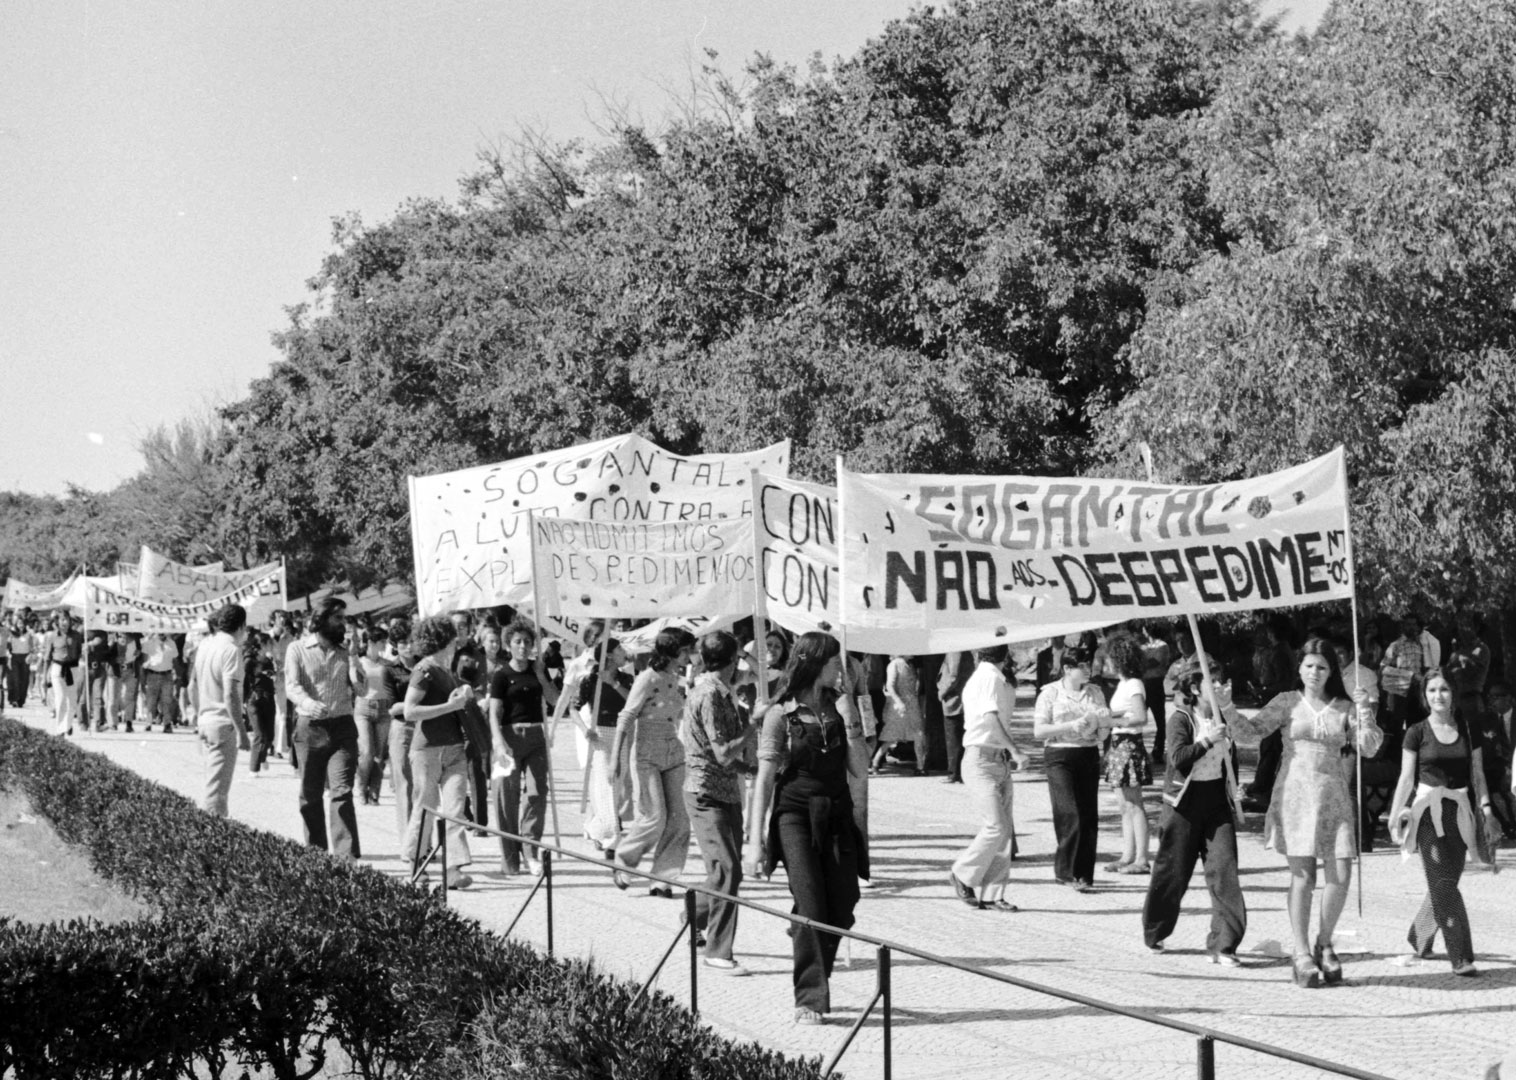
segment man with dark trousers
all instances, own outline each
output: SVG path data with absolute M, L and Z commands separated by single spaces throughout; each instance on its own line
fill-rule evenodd
M 354 714 L 350 656 L 343 643 L 346 635 L 345 602 L 328 597 L 312 617 L 310 634 L 288 646 L 285 668 L 286 692 L 297 717 L 293 744 L 298 748 L 300 771 L 299 806 L 308 845 L 326 850 L 329 841 L 332 854 L 351 859 L 359 858 L 360 848 L 353 793 L 358 757 L 358 735 Z M 330 809 L 323 813 L 323 790 L 329 791 Z
M 946 654 L 939 670 L 936 686 L 943 713 L 943 725 L 947 762 L 947 774 L 943 783 L 962 783 L 962 765 L 965 722 L 962 697 L 963 689 L 975 669 L 972 653 L 960 651 Z

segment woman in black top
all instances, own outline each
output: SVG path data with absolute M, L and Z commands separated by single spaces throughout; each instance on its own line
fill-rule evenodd
M 767 875 L 783 860 L 796 914 L 842 929 L 851 928 L 859 895 L 858 858 L 860 843 L 854 823 L 849 785 L 849 749 L 846 725 L 839 708 L 851 710 L 851 693 L 838 694 L 844 673 L 839 642 L 828 634 L 810 631 L 797 640 L 783 686 L 763 719 L 747 861 Z M 840 937 L 795 924 L 792 935 L 795 1018 L 799 1024 L 821 1024 L 830 1010 L 829 981 Z M 773 809 L 766 837 L 761 825 L 771 805 Z
M 1425 720 L 1409 726 L 1403 741 L 1401 773 L 1392 803 L 1391 833 L 1406 851 L 1419 850 L 1429 891 L 1408 932 L 1408 942 L 1419 957 L 1429 956 L 1439 926 L 1443 930 L 1449 958 L 1456 975 L 1477 976 L 1469 919 L 1458 885 L 1470 850 L 1480 862 L 1489 862 L 1482 837 L 1492 836 L 1491 803 L 1484 779 L 1480 727 L 1455 713 L 1453 688 L 1441 670 L 1432 670 L 1423 683 L 1424 702 L 1429 712 Z
M 413 669 L 404 700 L 404 717 L 415 728 L 410 752 L 414 789 L 414 803 L 402 849 L 414 863 L 426 852 L 430 837 L 423 837 L 424 810 L 439 811 L 449 818 L 460 819 L 466 817 L 469 776 L 460 712 L 473 700 L 472 687 L 455 679 L 450 668 L 458 638 L 451 620 L 441 617 L 428 617 L 416 623 L 411 644 L 419 659 Z M 449 824 L 446 829 L 449 887 L 465 888 L 473 881 L 462 869 L 471 861 L 464 827 Z
M 534 626 L 518 619 L 505 628 L 504 641 L 509 660 L 491 678 L 489 694 L 489 721 L 493 739 L 495 766 L 490 774 L 499 829 L 540 841 L 544 831 L 548 789 L 548 751 L 544 726 L 544 706 L 556 703 L 556 693 L 529 654 L 537 641 Z M 501 838 L 501 874 L 512 877 L 524 868 L 530 873 L 536 873 L 531 854 L 523 854 L 521 843 Z M 521 808 L 524 787 L 526 806 Z
M 589 754 L 587 773 L 589 812 L 586 816 L 583 827 L 586 838 L 609 859 L 613 858 L 622 815 L 620 803 L 612 784 L 613 769 L 610 756 L 618 717 L 624 707 L 631 680 L 621 669 L 627 659 L 625 651 L 615 637 L 604 642 L 604 663 L 595 665 L 579 684 L 575 713 L 581 731 L 587 742 Z

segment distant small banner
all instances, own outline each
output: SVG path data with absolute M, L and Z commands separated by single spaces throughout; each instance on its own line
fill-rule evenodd
M 660 618 L 750 613 L 754 604 L 753 525 L 751 516 L 717 521 L 655 522 L 596 521 L 531 515 L 534 568 L 543 617 Z
M 23 608 L 30 608 L 35 611 L 50 610 L 61 606 L 76 582 L 77 572 L 63 582 L 55 585 L 31 585 L 12 577 L 5 584 L 3 606 L 8 610 L 19 610 Z
M 839 471 L 842 530 L 842 619 L 848 626 L 871 626 L 891 636 L 898 651 L 939 652 L 1064 634 L 1123 620 L 1282 607 L 1352 597 L 1353 586 L 1342 448 L 1303 465 L 1261 477 L 1203 486 L 1178 486 L 1110 479 L 912 475 L 865 475 Z
M 201 602 L 184 604 L 147 600 L 117 590 L 97 579 L 89 579 L 85 589 L 85 629 L 127 632 L 183 634 L 202 628 L 207 618 L 228 603 L 238 603 L 251 610 L 272 598 L 278 599 L 283 590 L 283 567 L 276 564 L 258 576 L 222 594 Z

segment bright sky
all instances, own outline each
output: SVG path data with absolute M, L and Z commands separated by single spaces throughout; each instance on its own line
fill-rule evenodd
M 60 494 L 67 483 L 107 490 L 141 467 L 135 444 L 145 431 L 236 399 L 278 356 L 268 340 L 330 249 L 330 219 L 354 210 L 376 223 L 414 196 L 453 196 L 477 149 L 527 125 L 558 137 L 591 136 L 602 96 L 624 101 L 653 125 L 709 47 L 733 75 L 755 51 L 800 64 L 813 52 L 846 56 L 912 6 L 910 0 L 339 0 L 220 0 L 4 0 L 0 13 L 0 489 Z M 1289 25 L 1314 24 L 1327 0 L 1271 0 L 1266 10 L 1287 9 Z

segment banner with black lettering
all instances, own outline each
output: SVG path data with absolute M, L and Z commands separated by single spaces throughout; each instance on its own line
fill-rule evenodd
M 842 618 L 849 627 L 869 625 L 892 636 L 897 650 L 936 652 L 1057 635 L 1130 619 L 1280 607 L 1352 597 L 1344 454 L 1340 449 L 1309 463 L 1266 476 L 1203 486 L 1173 486 L 1122 479 L 854 474 L 838 469 L 842 517 Z
M 538 596 L 543 617 L 659 618 L 669 616 L 715 616 L 752 611 L 754 601 L 752 517 L 736 517 L 720 521 L 656 522 L 594 521 L 533 514 L 530 523 Z
M 179 563 L 143 545 L 138 566 L 138 586 L 135 594 L 142 599 L 168 605 L 197 605 L 211 602 L 252 582 L 274 577 L 278 585 L 274 593 L 258 593 L 253 604 L 247 605 L 249 625 L 262 626 L 275 610 L 285 607 L 285 573 L 281 561 L 243 570 L 225 570 L 221 562 L 198 566 Z M 123 593 L 131 595 L 131 589 L 121 589 Z
M 763 612 L 768 620 L 795 634 L 819 631 L 841 636 L 842 628 L 837 488 L 754 473 L 756 500 L 754 519 L 755 550 Z M 853 650 L 887 653 L 893 651 L 893 638 L 868 623 L 846 625 L 848 647 Z
M 87 630 L 177 633 L 187 633 L 200 627 L 209 616 L 228 603 L 239 603 L 251 612 L 271 600 L 277 603 L 283 589 L 283 567 L 277 563 L 226 593 L 195 603 L 168 603 L 131 596 L 109 586 L 110 579 L 88 579 L 85 588 L 84 618 Z
M 746 453 L 678 456 L 637 435 L 624 436 L 450 473 L 410 478 L 410 505 L 418 606 L 424 615 L 503 604 L 526 608 L 531 602 L 531 558 L 526 513 L 627 523 L 718 522 L 752 515 L 751 471 L 756 468 L 775 475 L 788 475 L 789 441 Z

